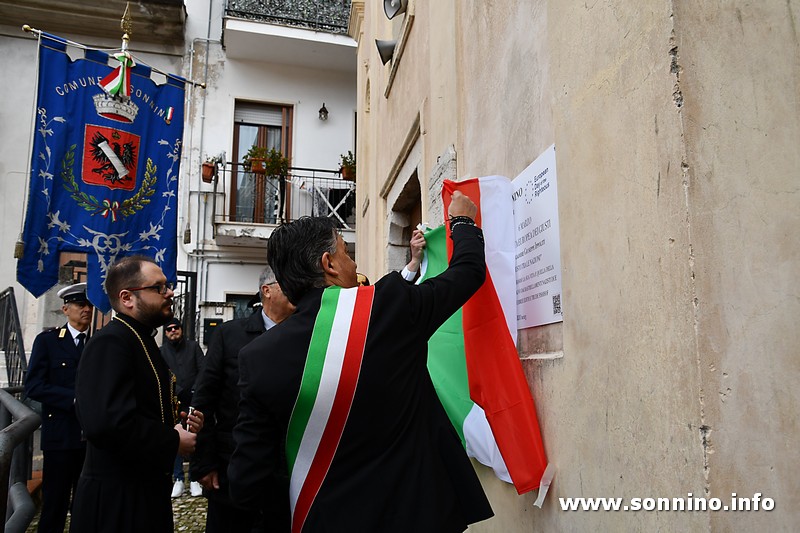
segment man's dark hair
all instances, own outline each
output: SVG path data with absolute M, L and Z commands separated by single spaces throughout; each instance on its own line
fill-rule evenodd
M 109 267 L 104 285 L 111 304 L 115 311 L 119 300 L 119 292 L 124 289 L 141 286 L 143 279 L 141 272 L 143 263 L 150 263 L 157 264 L 152 258 L 141 255 L 131 255 L 118 260 Z
M 280 225 L 271 235 L 267 244 L 267 259 L 283 292 L 291 303 L 296 305 L 309 289 L 326 286 L 324 274 L 321 265 L 322 254 L 328 251 L 331 255 L 336 252 L 338 229 L 336 222 L 329 217 L 303 217 L 292 222 Z

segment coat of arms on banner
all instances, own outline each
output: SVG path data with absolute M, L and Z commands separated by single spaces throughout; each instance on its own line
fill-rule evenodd
M 118 129 L 86 124 L 83 148 L 83 169 L 82 178 L 84 183 L 88 184 L 105 186 L 112 189 L 134 190 L 136 182 L 136 173 L 140 144 L 140 136 Z
M 123 65 L 112 72 L 109 56 L 103 52 L 86 48 L 84 58 L 71 61 L 65 50 L 73 43 L 42 33 L 39 47 L 40 69 L 36 114 L 38 119 L 32 157 L 31 185 L 23 235 L 24 243 L 23 257 L 18 261 L 17 278 L 24 287 L 38 297 L 58 282 L 59 257 L 61 252 L 87 253 L 88 297 L 101 311 L 111 309 L 102 285 L 108 268 L 117 258 L 137 254 L 149 256 L 160 266 L 169 280 L 176 279 L 177 231 L 177 186 L 182 140 L 184 80 L 168 74 L 160 85 L 151 80 L 152 69 L 142 64 L 136 65 L 127 53 L 114 55 Z M 109 93 L 107 86 L 119 72 L 117 87 L 125 91 Z

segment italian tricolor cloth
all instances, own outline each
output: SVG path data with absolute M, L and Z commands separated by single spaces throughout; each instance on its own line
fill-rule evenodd
M 127 51 L 112 55 L 120 62 L 120 66 L 115 69 L 108 75 L 101 80 L 100 85 L 105 92 L 112 96 L 122 96 L 129 97 L 131 92 L 130 89 L 130 78 L 131 68 L 135 66 L 135 62 Z
M 473 297 L 435 333 L 429 342 L 428 368 L 438 394 L 469 455 L 494 470 L 499 479 L 513 483 L 519 494 L 540 488 L 536 504 L 540 506 L 554 473 L 547 463 L 535 408 L 516 348 L 516 286 L 514 266 L 515 247 L 511 182 L 505 177 L 493 176 L 456 182 L 445 181 L 443 189 L 444 208 L 447 213 L 453 191 L 459 190 L 478 205 L 477 224 L 484 232 L 487 273 L 485 283 Z M 426 232 L 426 246 L 419 283 L 444 271 L 453 249 L 448 227 L 444 226 Z

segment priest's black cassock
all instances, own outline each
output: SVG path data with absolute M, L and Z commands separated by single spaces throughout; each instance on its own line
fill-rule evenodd
M 172 470 L 180 438 L 174 427 L 171 376 L 153 337 L 153 329 L 124 314 L 120 314 L 96 334 L 85 347 L 79 366 L 76 384 L 76 410 L 87 441 L 86 458 L 75 496 L 70 531 L 74 533 L 161 533 L 174 531 L 171 502 Z

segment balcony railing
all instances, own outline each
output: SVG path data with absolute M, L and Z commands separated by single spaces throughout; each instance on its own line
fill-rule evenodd
M 346 34 L 347 30 L 351 0 L 228 0 L 226 8 L 226 15 L 280 25 L 298 27 L 338 34 Z
M 350 230 L 355 229 L 355 182 L 343 179 L 339 171 L 296 167 L 290 167 L 288 176 L 284 179 L 249 172 L 239 163 L 229 163 L 220 169 L 215 187 L 214 204 L 214 223 L 268 224 L 274 225 L 306 216 L 326 216 L 336 219 L 343 229 Z

